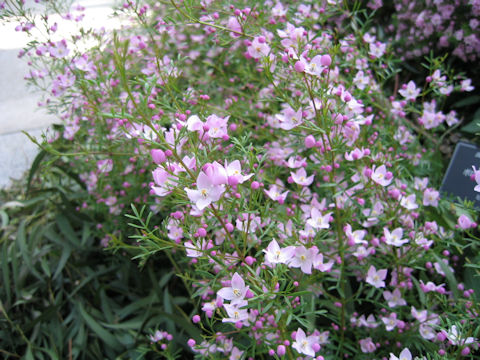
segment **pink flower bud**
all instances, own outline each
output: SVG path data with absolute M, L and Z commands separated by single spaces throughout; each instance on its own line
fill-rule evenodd
M 153 160 L 156 164 L 160 164 L 164 162 L 166 159 L 166 155 L 164 151 L 160 149 L 152 149 L 151 151 L 151 155 Z
M 229 223 L 226 224 L 226 229 L 228 232 L 232 232 L 234 229 L 234 228 L 233 224 Z
M 304 71 L 305 69 L 305 64 L 301 61 L 297 61 L 294 66 L 295 71 L 300 73 Z
M 245 259 L 245 263 L 250 266 L 255 262 L 255 259 L 252 257 L 251 256 L 247 256 Z
M 321 65 L 324 66 L 329 67 L 331 64 L 332 60 L 330 56 L 331 55 L 325 54 L 327 55 L 322 55 L 320 61 Z
M 253 181 L 251 184 L 251 188 L 254 190 L 258 189 L 260 187 L 260 183 L 256 181 Z
M 193 348 L 196 344 L 196 343 L 194 339 L 189 339 L 187 342 L 188 346 L 189 346 Z
M 305 138 L 304 143 L 305 141 L 305 147 L 308 148 L 313 148 L 315 146 L 316 142 L 315 137 L 314 139 L 313 135 L 309 135 Z

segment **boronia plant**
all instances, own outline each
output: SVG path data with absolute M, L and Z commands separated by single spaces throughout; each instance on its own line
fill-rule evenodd
M 475 209 L 468 203 L 452 203 L 438 191 L 445 167 L 439 149 L 444 139 L 462 120 L 461 115 L 441 106 L 451 93 L 473 91 L 472 81 L 459 75 L 448 76 L 440 61 L 429 61 L 423 80 L 412 80 L 411 74 L 400 71 L 391 45 L 369 26 L 360 2 L 329 1 L 136 1 L 126 0 L 116 13 L 126 25 L 112 32 L 83 28 L 79 36 L 57 39 L 60 27 L 25 10 L 21 1 L 4 3 L 6 14 L 20 21 L 19 31 L 42 33 L 22 54 L 31 61 L 30 83 L 46 91 L 45 105 L 61 117 L 63 123 L 39 145 L 70 165 L 89 194 L 77 210 L 98 218 L 97 231 L 103 238 L 100 245 L 131 254 L 143 264 L 165 253 L 176 275 L 171 284 L 188 296 L 189 302 L 175 308 L 190 323 L 177 325 L 177 333 L 195 334 L 187 341 L 173 336 L 159 325 L 148 334 L 154 352 L 166 358 L 231 359 L 413 359 L 475 358 L 479 354 L 478 237 Z M 63 19 L 81 22 L 82 7 L 74 7 Z M 472 172 L 472 189 L 480 180 L 476 167 Z M 81 45 L 88 39 L 91 45 L 85 50 Z

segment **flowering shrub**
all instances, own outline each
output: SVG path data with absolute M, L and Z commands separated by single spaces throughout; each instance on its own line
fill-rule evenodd
M 449 128 L 460 121 L 457 114 L 440 106 L 451 92 L 473 90 L 470 79 L 447 76 L 438 62 L 432 62 L 425 83 L 406 82 L 397 89 L 389 89 L 388 82 L 396 71 L 388 42 L 383 44 L 369 28 L 358 27 L 355 12 L 334 1 L 296 3 L 241 1 L 231 5 L 221 1 L 170 3 L 125 1 L 120 11 L 134 24 L 112 34 L 84 30 L 83 37 L 35 43 L 25 53 L 32 61 L 31 81 L 49 91 L 48 106 L 62 113 L 63 125 L 44 146 L 76 170 L 89 195 L 83 207 L 89 211 L 101 206 L 109 215 L 100 223 L 107 235 L 102 244 L 128 251 L 145 262 L 161 251 L 167 255 L 191 302 L 178 312 L 189 312 L 191 326 L 201 330 L 201 336 L 192 337 L 184 346 L 198 358 L 353 358 L 472 357 L 478 355 L 479 309 L 473 288 L 478 285 L 476 261 L 476 221 L 470 204 L 450 204 L 438 191 L 442 173 L 437 150 Z M 149 338 L 169 359 L 179 352 L 164 341 L 169 335 L 159 332 Z M 84 52 L 77 45 L 88 36 L 98 44 Z M 122 215 L 133 201 L 132 212 L 126 214 L 131 230 L 124 229 Z M 340 21 L 353 25 L 337 33 L 335 24 Z
M 479 29 L 480 2 L 476 0 L 436 1 L 423 0 L 413 1 L 398 0 L 384 3 L 380 0 L 371 0 L 366 5 L 371 9 L 379 11 L 385 10 L 388 14 L 392 9 L 382 9 L 393 5 L 393 10 L 389 25 L 385 29 L 387 34 L 392 36 L 400 54 L 408 59 L 414 59 L 428 54 L 433 50 L 440 52 L 449 51 L 455 57 L 465 62 L 474 62 L 480 55 L 480 36 Z

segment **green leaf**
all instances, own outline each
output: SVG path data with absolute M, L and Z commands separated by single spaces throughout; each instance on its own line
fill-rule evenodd
M 54 281 L 60 273 L 61 273 L 67 262 L 70 257 L 71 253 L 71 247 L 67 244 L 66 243 L 63 249 L 62 254 L 58 262 L 58 264 L 55 272 L 53 276 Z
M 37 155 L 34 160 L 30 168 L 29 173 L 27 179 L 27 188 L 26 190 L 27 194 L 29 193 L 31 186 L 32 179 L 39 168 L 40 164 L 47 154 L 47 152 L 46 151 L 42 149 Z
M 474 120 L 469 123 L 461 128 L 460 130 L 467 133 L 474 134 L 479 133 L 480 131 L 480 117 L 475 117 Z
M 449 287 L 453 294 L 455 299 L 459 299 L 459 295 L 457 285 L 458 285 L 454 275 L 447 264 L 444 263 L 437 254 L 433 254 L 435 258 L 439 264 L 442 270 L 445 274 Z
M 5 289 L 6 294 L 7 298 L 7 304 L 10 305 L 11 303 L 11 295 L 10 274 L 10 269 L 8 265 L 8 259 L 9 259 L 8 255 L 8 251 L 7 242 L 4 242 L 2 247 L 1 264 L 2 268 L 3 284 L 2 288 Z
M 480 96 L 478 95 L 472 95 L 474 96 L 470 96 L 458 101 L 452 105 L 452 107 L 457 108 L 463 107 L 471 105 L 478 103 L 480 103 Z
M 78 309 L 82 317 L 85 321 L 87 325 L 100 339 L 111 347 L 111 348 L 116 349 L 122 348 L 122 345 L 118 341 L 113 334 L 108 331 L 102 326 L 91 316 L 87 313 L 80 302 L 78 302 Z

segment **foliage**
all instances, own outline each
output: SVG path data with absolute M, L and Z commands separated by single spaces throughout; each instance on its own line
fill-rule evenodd
M 168 358 L 325 358 L 334 359 L 354 356 L 358 359 L 422 356 L 433 359 L 478 356 L 478 226 L 471 203 L 450 203 L 438 193 L 443 165 L 438 151 L 461 122 L 456 110 L 468 105 L 468 98 L 450 108 L 446 99 L 456 92 L 463 94 L 473 91 L 471 80 L 447 68 L 444 56 L 424 58 L 425 77 L 400 73 L 398 57 L 359 3 L 327 1 L 279 2 L 171 1 L 124 2 L 117 15 L 133 24 L 112 32 L 82 29 L 81 36 L 56 39 L 57 27 L 46 18 L 36 21 L 20 3 L 7 11 L 23 20 L 21 31 L 44 30 L 45 39 L 32 42 L 23 52 L 32 64 L 30 82 L 46 92 L 45 105 L 63 121 L 39 143 L 43 152 L 33 166 L 29 182 L 48 197 L 18 210 L 18 221 L 5 220 L 2 263 L 8 273 L 22 274 L 18 259 L 24 260 L 23 281 L 16 279 L 3 292 L 6 322 L 22 336 L 22 341 L 9 338 L 7 348 L 16 353 L 40 350 L 50 355 L 88 357 L 141 356 L 149 351 L 145 330 L 164 327 L 151 338 L 153 350 Z M 480 192 L 480 171 L 472 164 L 472 188 Z M 74 334 L 86 341 L 93 334 L 86 350 L 75 348 Z M 81 19 L 82 8 L 75 7 L 67 18 Z M 143 271 L 133 269 L 125 254 L 138 261 Z M 112 251 L 108 256 L 99 249 L 98 238 Z M 38 307 L 28 318 L 22 305 Z M 90 47 L 81 48 L 88 38 Z

